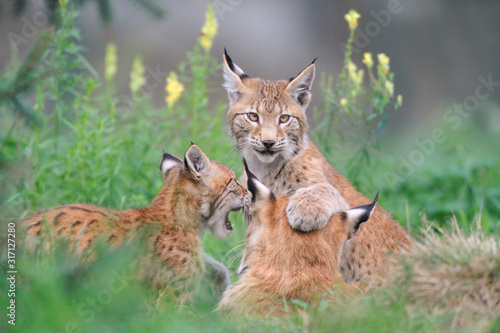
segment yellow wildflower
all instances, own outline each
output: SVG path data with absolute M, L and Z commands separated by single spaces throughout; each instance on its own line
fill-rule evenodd
M 385 74 L 387 74 L 389 73 L 390 65 L 389 67 L 390 60 L 391 59 L 384 54 L 385 53 L 381 53 L 377 55 L 378 61 L 383 70 Z
M 403 103 L 403 98 L 401 94 L 400 93 L 397 97 L 396 104 L 399 108 Z
M 345 13 L 345 20 L 348 22 L 350 30 L 355 30 L 358 25 L 358 20 L 361 16 L 359 13 L 354 10 L 351 9 L 346 15 Z
M 167 78 L 166 81 L 166 88 L 165 88 L 167 93 L 166 102 L 169 107 L 173 106 L 179 98 L 184 90 L 184 85 L 180 82 L 178 81 L 178 77 L 176 73 L 175 72 L 171 72 Z
M 353 77 L 355 83 L 359 86 L 362 84 L 364 75 L 364 70 L 360 69 L 357 73 L 357 74 L 354 79 Z
M 348 71 L 351 78 L 352 79 L 354 80 L 356 77 L 357 73 L 357 67 L 353 62 L 349 61 L 347 65 Z
M 346 106 L 347 104 L 347 100 L 345 98 L 341 98 L 339 101 L 340 105 L 342 106 Z
M 373 65 L 373 61 L 372 54 L 368 52 L 367 52 L 365 53 L 364 54 L 364 58 L 362 62 L 370 69 Z
M 111 82 L 114 78 L 116 73 L 117 67 L 117 52 L 116 47 L 113 43 L 109 43 L 107 46 L 105 56 L 105 78 L 106 82 Z
M 215 12 L 211 2 L 207 7 L 205 15 L 205 22 L 201 30 L 201 35 L 200 33 L 199 40 L 201 45 L 207 53 L 209 51 L 212 45 L 213 40 L 217 33 L 218 28 L 218 24 Z
M 385 82 L 385 89 L 390 96 L 393 96 L 394 90 L 394 83 L 388 80 L 388 81 Z
M 130 89 L 133 94 L 137 93 L 145 84 L 146 80 L 144 76 L 145 69 L 142 63 L 142 58 L 141 60 L 140 56 L 136 56 L 133 63 L 132 70 L 130 74 Z

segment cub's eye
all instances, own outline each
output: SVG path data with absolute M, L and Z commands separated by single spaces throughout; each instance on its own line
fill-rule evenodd
M 285 123 L 291 118 L 289 117 L 291 116 L 287 115 L 284 114 L 279 117 L 279 122 L 281 123 Z
M 249 120 L 253 122 L 257 122 L 259 119 L 259 117 L 257 113 L 250 112 L 246 114 L 248 115 L 247 116 Z

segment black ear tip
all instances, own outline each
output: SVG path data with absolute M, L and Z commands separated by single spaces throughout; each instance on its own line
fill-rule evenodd
M 227 63 L 231 70 L 234 71 L 234 67 L 233 62 L 231 58 L 228 54 L 226 49 L 224 46 L 224 55 Z
M 162 161 L 166 159 L 170 157 L 168 156 L 171 155 L 164 150 L 166 149 L 161 149 L 163 150 L 163 154 L 160 162 L 160 165 Z
M 318 57 L 314 58 L 315 59 L 311 62 L 311 66 L 313 64 L 315 64 L 316 60 L 319 58 Z
M 379 189 L 376 194 L 376 195 L 371 204 L 371 206 L 374 206 L 377 201 L 378 201 L 380 189 Z
M 255 179 L 253 178 L 257 179 L 257 177 L 250 171 L 247 163 L 245 159 L 243 157 L 243 162 L 246 174 L 247 174 L 247 182 L 251 180 L 249 179 Z
M 194 141 L 190 141 L 191 146 L 196 145 L 192 142 Z
M 163 155 L 161 159 L 159 167 L 162 172 L 162 165 L 165 160 L 170 160 L 178 163 L 182 163 L 182 161 L 178 158 L 168 153 L 163 149 Z

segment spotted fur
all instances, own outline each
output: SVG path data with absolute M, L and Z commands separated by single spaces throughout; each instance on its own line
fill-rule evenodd
M 314 77 L 315 68 L 313 63 L 295 77 L 289 80 L 269 81 L 250 77 L 225 54 L 223 66 L 225 81 L 224 85 L 228 93 L 230 107 L 227 116 L 233 138 L 239 150 L 259 179 L 277 195 L 292 193 L 286 209 L 287 217 L 292 228 L 305 232 L 322 229 L 333 214 L 362 204 L 368 201 L 347 179 L 334 169 L 307 135 L 307 121 L 305 112 L 311 98 L 310 91 Z M 412 240 L 400 225 L 383 209 L 377 207 L 372 215 L 370 223 L 346 243 L 339 265 L 340 270 L 348 283 L 355 283 L 375 275 L 388 251 L 397 252 L 412 245 Z
M 246 189 L 240 185 L 233 171 L 221 163 L 209 160 L 197 146 L 191 145 L 183 161 L 169 154 L 164 154 L 160 164 L 164 182 L 162 189 L 149 206 L 137 209 L 117 210 L 86 204 L 72 204 L 48 209 L 31 215 L 20 222 L 26 229 L 26 241 L 29 246 L 40 240 L 41 233 L 49 232 L 53 235 L 68 238 L 72 247 L 76 247 L 79 253 L 92 247 L 97 237 L 102 236 L 114 246 L 121 244 L 129 237 L 136 235 L 139 229 L 146 230 L 149 241 L 149 251 L 141 259 L 142 276 L 155 288 L 161 291 L 162 295 L 172 296 L 180 302 L 191 302 L 193 294 L 200 282 L 206 263 L 222 285 L 218 289 L 223 290 L 229 282 L 229 276 L 227 270 L 223 265 L 211 258 L 204 260 L 200 237 L 202 231 L 208 228 L 215 237 L 222 238 L 231 235 L 232 227 L 226 216 L 232 211 L 241 209 L 246 200 Z

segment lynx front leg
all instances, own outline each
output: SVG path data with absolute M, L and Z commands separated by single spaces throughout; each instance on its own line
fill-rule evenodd
M 321 229 L 325 227 L 331 216 L 336 213 L 350 208 L 346 201 L 334 187 L 329 184 L 323 183 L 309 186 L 309 187 L 298 189 L 290 199 L 289 203 L 286 210 L 288 220 L 292 228 L 304 232 L 308 232 Z
M 217 303 L 220 299 L 222 294 L 226 289 L 229 285 L 230 281 L 229 273 L 227 269 L 223 264 L 204 253 L 203 257 L 205 264 L 204 284 L 208 286 L 204 286 L 211 295 Z

